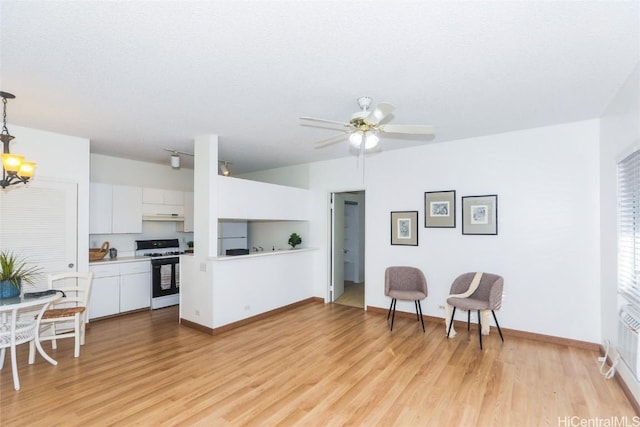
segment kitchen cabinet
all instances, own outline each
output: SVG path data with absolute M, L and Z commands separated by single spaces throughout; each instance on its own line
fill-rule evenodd
M 90 183 L 90 215 L 89 234 L 135 233 L 142 233 L 142 187 L 137 187 L 99 183 Z
M 143 206 L 143 216 L 160 216 L 164 215 L 169 216 L 174 216 L 182 218 L 184 214 L 184 192 L 176 190 L 169 190 L 150 188 L 143 188 L 142 200 Z
M 120 265 L 120 312 L 124 312 L 147 307 L 150 307 L 151 291 L 151 266 L 149 261 L 143 262 L 128 263 Z
M 184 192 L 184 221 L 182 225 L 178 224 L 175 231 L 194 232 L 194 192 Z
M 114 185 L 113 188 L 112 233 L 142 233 L 142 188 L 129 186 Z
M 90 189 L 89 206 L 90 214 L 89 225 L 90 227 L 89 234 L 106 234 L 112 232 L 112 193 L 113 185 L 101 183 L 90 183 Z
M 184 192 L 177 190 L 170 190 L 150 188 L 143 188 L 143 203 L 152 204 L 177 205 L 183 206 L 184 202 Z
M 89 305 L 89 319 L 113 315 L 134 310 L 150 307 L 151 291 L 151 266 L 149 260 L 135 262 L 121 263 L 112 263 L 105 265 L 90 265 L 90 271 L 94 272 L 94 277 Z

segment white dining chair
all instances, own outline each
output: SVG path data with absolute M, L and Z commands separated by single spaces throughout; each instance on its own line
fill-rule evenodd
M 54 303 L 44 312 L 40 325 L 39 341 L 52 341 L 52 348 L 57 349 L 57 339 L 74 338 L 74 357 L 80 357 L 80 347 L 85 341 L 85 327 L 87 320 L 87 307 L 91 292 L 93 277 L 93 272 L 67 272 L 63 273 L 53 274 L 48 275 L 48 288 L 64 291 L 64 297 Z M 31 343 L 29 357 L 30 364 L 35 356 L 34 349 L 34 343 Z

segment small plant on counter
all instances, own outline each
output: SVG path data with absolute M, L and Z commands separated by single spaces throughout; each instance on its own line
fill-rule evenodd
M 296 233 L 292 233 L 289 238 L 288 243 L 293 248 L 294 248 L 302 242 L 302 240 L 300 236 Z

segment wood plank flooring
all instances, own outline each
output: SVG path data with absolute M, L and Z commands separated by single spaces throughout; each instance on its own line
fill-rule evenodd
M 27 365 L 28 345 L 18 347 L 21 391 L 13 390 L 9 355 L 0 374 L 0 426 L 272 426 L 279 425 L 330 426 L 346 425 L 367 426 L 557 426 L 566 416 L 584 419 L 626 417 L 630 423 L 635 413 L 616 382 L 599 375 L 596 352 L 506 336 L 503 344 L 495 333 L 485 338 L 483 351 L 479 350 L 476 332 L 460 329 L 457 338 L 446 340 L 443 325 L 428 322 L 425 335 L 414 316 L 396 317 L 393 333 L 388 330 L 385 316 L 351 307 L 313 302 L 216 336 L 212 336 L 177 324 L 178 315 L 175 307 L 124 316 L 92 323 L 79 359 L 73 359 L 73 340 L 60 340 L 56 351 L 45 342 L 45 348 L 59 363 L 55 368 L 38 356 L 34 365 Z
M 364 308 L 364 283 L 356 283 L 349 281 L 344 281 L 344 292 L 334 303 L 344 305 L 361 308 Z

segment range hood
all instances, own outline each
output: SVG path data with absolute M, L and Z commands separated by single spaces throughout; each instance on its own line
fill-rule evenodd
M 182 222 L 184 221 L 184 217 L 177 214 L 145 214 L 142 218 L 143 221 L 165 221 Z

